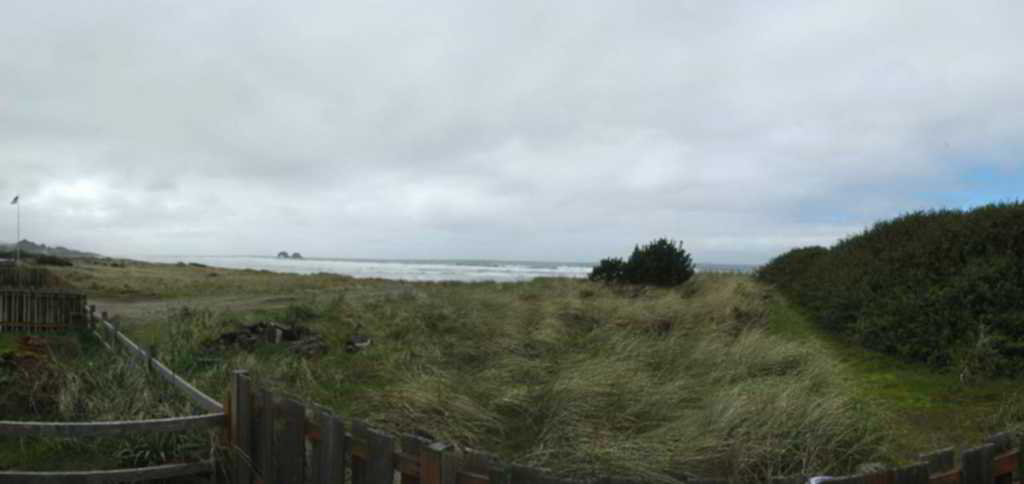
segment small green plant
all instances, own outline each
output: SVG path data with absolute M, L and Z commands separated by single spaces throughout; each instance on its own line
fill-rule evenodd
M 617 258 L 607 258 L 602 260 L 598 266 L 593 269 L 589 277 L 593 281 L 639 284 L 667 287 L 680 285 L 690 279 L 695 272 L 691 257 L 683 248 L 682 243 L 661 237 L 643 246 L 636 246 L 627 261 Z

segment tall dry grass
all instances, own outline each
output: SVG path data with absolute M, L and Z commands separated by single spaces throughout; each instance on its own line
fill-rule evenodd
M 203 350 L 202 342 L 244 322 L 287 317 L 285 313 L 239 314 L 185 311 L 155 330 L 167 345 L 170 363 L 216 395 L 224 389 L 229 369 L 241 366 L 271 386 L 325 404 L 344 414 L 396 431 L 415 433 L 499 454 L 506 461 L 548 468 L 565 476 L 611 475 L 670 483 L 694 475 L 731 477 L 750 482 L 790 474 L 842 473 L 865 462 L 883 460 L 885 416 L 856 397 L 841 366 L 814 342 L 781 337 L 772 330 L 773 310 L 780 300 L 748 277 L 702 274 L 679 289 L 615 288 L 583 281 L 539 280 L 527 283 L 350 285 L 308 301 L 308 325 L 324 334 L 333 349 L 325 356 L 310 360 L 268 343 L 251 352 Z M 376 342 L 366 351 L 350 355 L 341 350 L 346 338 L 355 331 L 366 331 Z

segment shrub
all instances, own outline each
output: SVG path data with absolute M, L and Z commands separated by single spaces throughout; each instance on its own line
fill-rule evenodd
M 908 359 L 972 374 L 1018 375 L 1024 372 L 1024 284 L 1024 204 L 1017 202 L 984 206 L 967 211 L 951 210 L 917 212 L 879 223 L 862 233 L 845 239 L 830 248 L 797 248 L 772 260 L 757 272 L 757 278 L 774 284 L 821 325 L 859 341 L 865 346 Z
M 589 277 L 595 281 L 652 285 L 666 287 L 679 285 L 687 281 L 695 272 L 693 263 L 690 256 L 682 247 L 682 242 L 676 242 L 662 237 L 643 246 L 636 246 L 627 261 L 617 258 L 607 258 L 602 260 L 598 266 L 593 269 Z
M 40 255 L 35 258 L 35 262 L 40 265 L 59 266 L 72 266 L 73 264 L 71 261 L 57 256 L 45 255 Z
M 601 260 L 598 266 L 591 271 L 589 278 L 592 281 L 607 282 L 617 282 L 623 279 L 625 265 L 625 261 L 620 258 L 607 258 Z

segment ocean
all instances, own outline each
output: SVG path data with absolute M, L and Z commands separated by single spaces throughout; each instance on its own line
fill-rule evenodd
M 531 280 L 540 277 L 586 278 L 595 263 L 479 260 L 389 260 L 322 258 L 288 259 L 265 256 L 131 256 L 137 260 L 162 263 L 198 263 L 210 266 L 233 269 L 249 269 L 298 274 L 329 273 L 346 275 L 361 278 L 375 278 L 414 281 L 454 281 L 475 282 L 482 281 L 511 282 Z M 697 272 L 749 272 L 754 266 L 718 264 L 697 264 Z
M 131 256 L 135 260 L 164 263 L 191 262 L 220 268 L 266 270 L 277 272 L 305 274 L 322 273 L 342 274 L 360 278 L 376 278 L 415 281 L 463 281 L 468 282 L 485 281 L 508 282 L 523 281 L 543 277 L 586 278 L 594 264 L 589 263 L 471 260 L 382 260 L 319 258 L 289 259 L 255 256 Z

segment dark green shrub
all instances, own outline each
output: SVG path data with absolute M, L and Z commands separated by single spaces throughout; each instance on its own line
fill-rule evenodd
M 601 260 L 598 266 L 594 267 L 589 275 L 590 281 L 609 282 L 617 282 L 623 279 L 625 265 L 625 261 L 620 258 L 606 258 Z
M 682 243 L 662 238 L 641 246 L 637 246 L 627 261 L 617 258 L 609 258 L 602 260 L 600 264 L 591 271 L 590 280 L 651 285 L 667 287 L 678 285 L 688 280 L 695 272 L 693 263 L 690 256 L 682 247 Z
M 57 256 L 45 255 L 40 255 L 35 257 L 35 261 L 38 265 L 61 266 L 72 266 L 73 264 L 71 261 Z
M 1024 373 L 1024 204 L 1017 202 L 984 206 L 969 211 L 945 210 L 913 213 L 878 223 L 865 232 L 842 240 L 830 248 L 798 248 L 774 259 L 756 273 L 758 278 L 776 285 L 791 300 L 802 307 L 820 324 L 875 349 L 942 368 L 1011 376 Z

